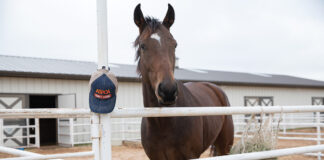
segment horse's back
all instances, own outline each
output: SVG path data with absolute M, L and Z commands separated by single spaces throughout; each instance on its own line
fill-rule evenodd
M 222 89 L 216 85 L 211 83 L 205 82 L 187 82 L 189 83 L 184 83 L 185 87 L 188 88 L 188 89 L 195 98 L 196 102 L 197 100 L 199 104 L 199 106 L 228 106 L 230 105 L 228 101 L 227 97 Z

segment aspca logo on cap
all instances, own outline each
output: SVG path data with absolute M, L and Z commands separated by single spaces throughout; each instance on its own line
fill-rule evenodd
M 100 89 L 96 89 L 95 94 L 94 92 L 94 97 L 100 99 L 107 99 L 111 98 L 112 94 L 111 96 L 111 93 L 109 89 L 104 90 Z
M 97 113 L 108 113 L 112 112 L 115 106 L 116 102 L 117 85 L 118 85 L 117 79 L 113 74 L 108 72 L 107 70 L 102 69 L 92 74 L 89 84 L 90 88 L 89 97 L 89 105 L 92 112 Z

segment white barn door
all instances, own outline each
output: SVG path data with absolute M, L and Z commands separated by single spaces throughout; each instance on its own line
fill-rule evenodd
M 73 121 L 74 121 L 73 118 L 59 118 L 57 124 L 58 122 L 58 144 L 62 146 L 73 146 L 74 142 L 73 135 L 73 128 L 74 130 Z M 75 94 L 65 94 L 63 95 L 58 95 L 58 108 L 75 108 L 76 106 L 76 98 Z
M 27 139 L 21 138 L 24 136 L 24 132 L 26 132 L 26 128 L 25 130 L 20 126 L 25 126 L 26 120 L 24 119 L 6 119 L 1 122 L 3 122 L 2 127 L 3 128 L 0 139 L 1 140 L 0 144 L 4 145 L 5 146 L 17 148 L 19 147 L 23 147 L 27 146 L 26 142 L 25 140 Z M 0 95 L 0 109 L 22 109 L 24 106 L 25 97 L 22 95 Z
M 58 95 L 58 108 L 75 108 L 76 106 L 76 99 L 75 94 L 65 94 L 63 95 Z

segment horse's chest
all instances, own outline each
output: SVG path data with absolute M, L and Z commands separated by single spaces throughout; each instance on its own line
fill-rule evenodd
M 142 124 L 142 134 L 144 134 L 145 138 L 152 140 L 152 142 L 156 141 L 174 144 L 178 142 L 182 143 L 187 140 L 192 140 L 192 137 L 198 136 L 203 133 L 202 132 L 202 122 L 203 124 L 202 118 L 198 117 L 179 117 L 172 119 L 172 121 L 168 121 L 169 123 L 162 122 L 150 123 L 147 121 L 143 121 Z M 165 141 L 168 140 L 170 141 Z
M 143 146 L 149 157 L 153 160 L 180 160 L 189 159 L 185 157 L 189 156 L 188 155 L 193 153 L 192 151 L 191 144 L 187 144 L 187 142 L 190 142 L 190 137 L 183 137 L 174 136 L 177 134 L 173 134 L 162 132 L 151 132 L 144 140 L 142 137 L 142 140 Z
M 180 120 L 181 121 L 186 122 L 181 124 L 171 124 L 167 127 L 162 127 L 158 125 L 153 125 L 152 123 L 148 124 L 146 120 L 142 122 L 142 143 L 145 150 L 149 154 L 155 155 L 161 153 L 163 157 L 181 156 L 195 154 L 196 150 L 197 152 L 201 146 L 202 140 L 202 128 L 198 127 L 203 125 L 197 125 L 201 120 L 198 118 L 191 119 L 185 118 Z M 171 157 L 166 159 L 172 159 Z M 183 159 L 179 157 L 178 159 Z

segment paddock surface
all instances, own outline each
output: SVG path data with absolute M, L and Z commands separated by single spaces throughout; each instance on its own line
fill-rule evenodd
M 112 159 L 115 160 L 148 160 L 148 159 L 145 154 L 143 149 L 140 147 L 118 146 L 113 146 L 112 149 Z M 29 151 L 42 154 L 53 154 L 62 153 L 77 152 L 90 151 L 91 149 L 91 145 L 86 145 L 82 146 L 79 146 L 71 148 L 68 148 L 56 146 L 48 146 L 42 147 L 39 149 L 35 148 L 31 149 L 27 149 L 25 150 Z M 316 141 L 312 141 L 290 140 L 279 140 L 277 149 L 278 148 L 287 148 L 303 146 L 310 145 L 316 145 Z M 290 156 L 280 157 L 279 160 L 294 160 L 298 159 L 305 160 L 315 160 L 318 158 L 314 157 L 299 155 L 294 155 Z M 79 157 L 75 158 L 67 158 L 64 160 L 91 160 L 94 158 L 92 157 Z M 303 132 L 316 133 L 314 129 L 300 129 L 298 130 L 294 130 L 298 132 Z M 12 156 L 5 154 L 0 153 L 0 158 L 3 158 L 12 157 Z M 207 151 L 201 156 L 204 157 L 208 157 L 209 151 Z M 236 142 L 240 139 L 236 138 L 235 141 Z

